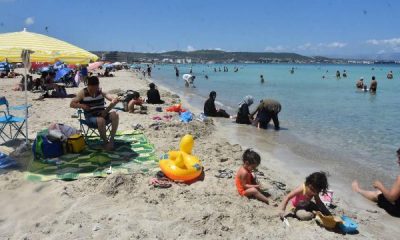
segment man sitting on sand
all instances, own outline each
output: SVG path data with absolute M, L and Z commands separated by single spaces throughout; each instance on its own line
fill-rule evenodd
M 92 126 L 96 127 L 99 131 L 101 139 L 104 141 L 104 148 L 109 151 L 113 149 L 114 145 L 114 138 L 118 127 L 119 121 L 119 115 L 115 112 L 109 112 L 112 108 L 114 106 L 118 103 L 118 99 L 114 98 L 110 95 L 102 92 L 102 91 L 99 87 L 99 80 L 95 75 L 87 79 L 87 87 L 78 92 L 77 96 L 70 102 L 70 107 L 75 108 L 82 108 L 84 111 L 85 118 L 88 123 Z M 109 141 L 106 135 L 106 125 L 110 123 L 112 124 L 111 132 Z M 105 109 L 105 99 L 111 101 L 110 106 Z
M 384 186 L 382 182 L 378 181 L 378 180 L 374 182 L 373 187 L 377 190 L 373 191 L 370 191 L 360 188 L 358 181 L 353 181 L 352 185 L 353 191 L 354 191 L 360 194 L 365 198 L 371 201 L 376 202 L 379 207 L 384 209 L 389 214 L 396 217 L 400 217 L 400 174 L 390 189 L 388 189 Z M 400 147 L 397 151 L 397 161 L 400 166 Z

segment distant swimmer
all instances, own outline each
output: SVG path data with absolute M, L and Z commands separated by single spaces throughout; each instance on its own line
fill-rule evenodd
M 364 87 L 364 81 L 363 83 L 364 78 L 362 76 L 356 83 L 356 87 L 359 89 L 363 89 Z
M 217 72 L 217 70 L 218 69 L 214 68 L 214 72 Z
M 336 78 L 341 78 L 340 70 L 339 72 L 337 69 L 336 74 Z
M 393 79 L 393 73 L 391 70 L 387 75 L 388 80 L 389 79 Z
M 174 69 L 175 67 L 175 71 L 176 77 L 179 77 L 179 70 L 175 65 Z
M 190 87 L 191 85 L 194 89 L 195 88 L 194 83 L 195 76 L 194 76 L 190 74 L 185 74 L 183 75 L 183 79 L 185 82 L 185 87 Z
M 372 76 L 372 79 L 370 85 L 369 91 L 372 93 L 376 93 L 377 89 L 377 84 L 378 86 L 375 76 Z
M 238 67 L 235 67 L 234 70 L 234 72 L 238 72 L 239 68 L 238 70 Z
M 221 68 L 219 66 L 219 72 L 221 72 Z
M 260 75 L 260 79 L 261 83 L 264 83 L 265 81 L 263 75 Z
M 342 74 L 343 79 L 344 78 L 347 78 L 347 73 L 345 69 Z
M 291 74 L 294 74 L 294 67 L 292 67 L 290 71 Z
M 208 79 L 209 78 L 208 75 L 205 75 L 205 78 Z
M 192 74 L 193 72 L 192 68 L 191 66 L 190 71 L 189 73 Z

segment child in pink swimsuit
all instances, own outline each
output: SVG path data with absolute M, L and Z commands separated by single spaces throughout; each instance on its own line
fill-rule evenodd
M 309 220 L 314 217 L 313 210 L 321 211 L 325 215 L 330 215 L 329 211 L 322 202 L 319 196 L 320 192 L 326 193 L 328 186 L 327 178 L 325 172 L 315 172 L 308 176 L 303 184 L 291 191 L 283 200 L 280 206 L 281 212 L 279 217 L 284 218 L 286 214 L 285 213 L 286 207 L 289 201 L 290 201 L 293 208 L 294 208 L 296 217 L 302 220 Z M 314 199 L 315 203 L 311 201 Z

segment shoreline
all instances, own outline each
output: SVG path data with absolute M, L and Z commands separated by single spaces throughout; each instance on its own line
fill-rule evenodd
M 369 201 L 361 197 L 352 191 L 351 186 L 352 180 L 357 179 L 358 180 L 367 178 L 372 185 L 373 180 L 380 179 L 388 186 L 394 181 L 391 177 L 373 174 L 373 169 L 363 166 L 364 171 L 369 169 L 368 173 L 361 171 L 353 171 L 354 164 L 347 164 L 348 168 L 332 164 L 328 167 L 333 171 L 327 171 L 324 163 L 320 162 L 316 159 L 305 159 L 298 151 L 297 153 L 288 145 L 283 146 L 279 143 L 274 142 L 270 135 L 277 135 L 270 129 L 262 134 L 268 139 L 260 144 L 256 144 L 257 140 L 253 140 L 251 136 L 249 136 L 249 132 L 259 132 L 259 130 L 252 126 L 246 126 L 237 124 L 229 120 L 221 118 L 213 118 L 216 128 L 216 133 L 220 138 L 225 139 L 232 144 L 239 144 L 243 149 L 250 148 L 254 148 L 262 157 L 261 165 L 275 172 L 279 175 L 284 175 L 278 180 L 283 181 L 292 188 L 296 187 L 299 182 L 303 181 L 306 176 L 315 171 L 326 171 L 329 175 L 328 180 L 330 184 L 330 188 L 335 190 L 335 194 L 334 198 L 342 202 L 344 208 L 368 212 L 375 211 L 379 211 L 379 208 Z M 190 105 L 190 99 L 181 96 L 181 98 L 186 100 L 188 106 L 195 107 L 196 111 L 202 112 L 199 108 L 201 103 L 197 100 L 197 103 Z M 383 213 L 380 217 L 390 226 L 395 227 L 395 223 L 390 223 L 391 219 Z M 152 78 L 151 80 L 160 87 L 179 95 L 158 81 Z M 222 103 L 222 105 L 231 109 L 231 107 Z M 317 146 L 310 145 L 315 149 Z M 246 140 L 239 140 L 244 137 Z M 303 146 L 307 143 L 302 142 Z M 345 173 L 341 171 L 347 170 Z M 344 157 L 341 161 L 343 163 Z
M 372 213 L 351 209 L 343 199 L 333 197 L 338 206 L 335 211 L 355 217 L 360 225 L 360 233 L 354 236 L 339 235 L 319 227 L 314 221 L 302 222 L 290 218 L 291 230 L 286 229 L 277 216 L 278 208 L 238 196 L 233 179 L 220 179 L 215 177 L 219 169 L 231 169 L 235 173 L 241 164 L 241 155 L 247 146 L 229 142 L 236 140 L 226 135 L 220 125 L 220 121 L 213 119 L 213 125 L 196 121 L 186 124 L 178 122 L 176 113 L 172 122 L 164 122 L 159 131 L 148 127 L 155 121 L 150 118 L 156 114 L 163 114 L 167 112 L 157 113 L 154 105 L 148 105 L 148 115 L 120 113 L 120 129 L 128 129 L 139 121 L 145 128 L 144 133 L 156 147 L 157 155 L 177 147 L 181 136 L 186 133 L 195 134 L 194 154 L 200 157 L 204 167 L 206 178 L 191 185 L 174 184 L 170 189 L 157 189 L 148 185 L 148 181 L 153 173 L 136 173 L 128 175 L 111 175 L 106 178 L 90 178 L 77 180 L 72 182 L 54 181 L 39 183 L 27 182 L 19 171 L 13 171 L 0 175 L 0 204 L 9 207 L 0 209 L 0 238 L 22 238 L 27 237 L 31 239 L 54 238 L 66 239 L 87 238 L 118 238 L 123 239 L 131 237 L 141 239 L 157 238 L 162 239 L 198 239 L 206 237 L 212 239 L 254 238 L 297 239 L 300 233 L 306 238 L 331 239 L 391 238 L 398 235 L 397 220 L 387 219 L 383 212 Z M 44 126 L 48 126 L 49 121 L 61 121 L 75 127 L 77 120 L 69 118 L 75 110 L 69 108 L 69 99 L 47 99 L 41 102 L 34 102 L 29 131 L 36 131 Z M 270 164 L 259 166 L 266 176 L 260 179 L 264 187 L 270 191 L 272 202 L 279 203 L 286 191 L 303 181 L 305 175 L 297 173 L 298 179 L 291 179 L 291 174 L 282 173 L 273 163 L 267 149 L 262 155 L 262 161 Z M 147 89 L 149 79 L 141 79 L 131 72 L 117 72 L 117 77 L 100 79 L 101 86 L 107 91 L 118 89 L 135 89 L 142 93 Z M 158 83 L 161 97 L 170 101 L 174 92 Z M 285 191 L 273 186 L 272 181 L 280 181 L 288 185 Z M 184 107 L 196 111 L 195 107 L 186 102 L 185 96 L 180 96 Z M 23 92 L 10 92 L 6 96 L 16 100 Z M 394 230 L 382 234 L 381 229 L 390 227 Z M 56 109 L 63 110 L 54 115 Z M 166 103 L 163 108 L 171 103 Z M 76 91 L 82 88 L 70 90 Z

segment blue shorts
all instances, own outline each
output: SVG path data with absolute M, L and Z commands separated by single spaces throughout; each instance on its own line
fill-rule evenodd
M 97 118 L 100 117 L 99 114 L 94 114 L 86 113 L 85 115 L 84 113 L 85 119 L 85 120 L 87 124 L 90 128 L 98 128 L 97 122 Z M 111 123 L 110 113 L 107 113 L 106 117 L 105 115 L 106 125 L 107 125 Z

